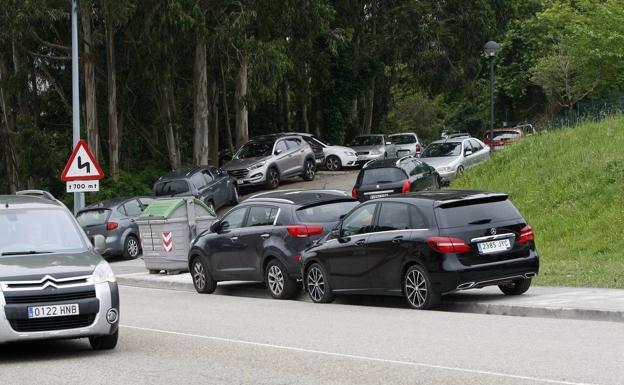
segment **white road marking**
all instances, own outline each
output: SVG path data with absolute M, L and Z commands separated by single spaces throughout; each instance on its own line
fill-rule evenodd
M 477 374 L 531 381 L 545 383 L 563 385 L 597 385 L 588 383 L 574 382 L 510 374 L 483 370 L 463 368 L 439 365 L 406 361 L 377 358 L 373 357 L 332 352 L 264 343 L 211 336 L 179 332 L 150 328 L 127 325 L 119 325 L 124 328 L 150 332 L 180 336 L 184 337 L 195 338 L 253 346 L 262 347 L 306 353 L 352 359 L 416 367 L 444 370 L 466 373 Z

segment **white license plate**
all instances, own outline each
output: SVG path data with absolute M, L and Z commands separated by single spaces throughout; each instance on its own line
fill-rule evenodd
M 390 195 L 388 194 L 377 194 L 373 195 L 370 195 L 370 199 L 376 199 L 380 198 L 387 197 Z
M 511 248 L 511 244 L 509 239 L 503 239 L 499 240 L 477 243 L 480 254 L 486 254 L 509 250 Z
M 63 305 L 54 305 L 40 306 L 28 307 L 28 319 L 41 318 L 55 317 L 68 316 L 79 315 L 79 304 L 65 304 Z

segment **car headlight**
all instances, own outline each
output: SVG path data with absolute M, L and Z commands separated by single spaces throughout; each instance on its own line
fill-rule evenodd
M 113 283 L 117 281 L 112 270 L 110 266 L 107 262 L 103 261 L 97 265 L 93 273 L 94 284 L 105 282 L 109 282 Z
M 348 151 L 344 151 L 344 154 L 348 156 L 355 156 L 356 154 L 354 152 Z
M 370 153 L 372 155 L 379 155 L 383 153 L 379 150 L 371 150 Z
M 261 161 L 249 167 L 248 170 L 254 170 L 259 168 L 265 165 L 266 163 L 265 161 Z
M 439 170 L 439 171 L 444 172 L 448 172 L 453 171 L 453 167 L 449 166 L 444 166 L 446 167 L 441 167 Z

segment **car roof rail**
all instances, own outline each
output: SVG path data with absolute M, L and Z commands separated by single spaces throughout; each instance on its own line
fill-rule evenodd
M 414 156 L 412 155 L 406 155 L 408 156 L 404 156 L 398 159 L 395 164 L 396 165 L 398 166 L 400 162 L 401 162 L 406 159 L 410 158 L 414 158 Z
M 244 201 L 255 201 L 257 200 L 271 202 L 280 203 L 284 203 L 293 204 L 295 203 L 291 200 L 279 198 L 259 197 L 250 197 L 252 198 L 248 198 Z
M 32 196 L 41 197 L 49 200 L 56 201 L 56 199 L 49 191 L 30 189 L 32 190 L 24 190 L 18 191 L 14 194 L 20 196 Z
M 375 159 L 372 159 L 368 161 L 362 166 L 362 169 L 366 168 L 369 164 L 375 161 Z

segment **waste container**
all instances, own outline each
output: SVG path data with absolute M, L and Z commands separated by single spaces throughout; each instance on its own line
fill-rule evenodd
M 209 228 L 216 219 L 216 214 L 199 199 L 190 198 L 164 198 L 155 200 L 149 204 L 137 221 L 142 244 L 143 257 L 146 267 L 150 273 L 154 274 L 164 270 L 169 274 L 188 271 L 188 255 L 191 240 L 200 233 Z

